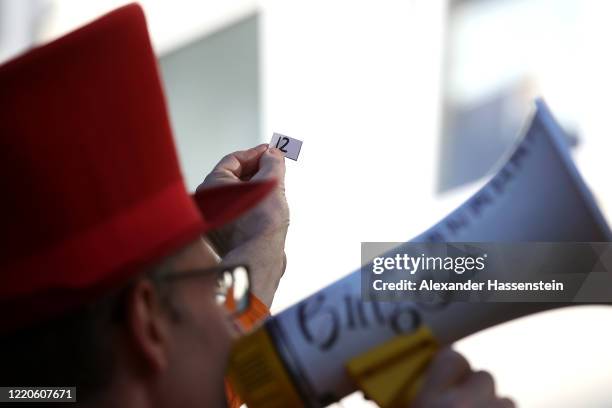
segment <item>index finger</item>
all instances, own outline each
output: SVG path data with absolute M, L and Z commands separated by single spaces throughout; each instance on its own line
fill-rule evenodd
M 260 156 L 267 150 L 267 144 L 261 144 L 253 148 L 241 151 L 237 151 L 229 154 L 222 158 L 220 162 L 215 167 L 213 171 L 231 172 L 236 178 L 242 178 L 247 177 L 255 173 L 258 169 Z

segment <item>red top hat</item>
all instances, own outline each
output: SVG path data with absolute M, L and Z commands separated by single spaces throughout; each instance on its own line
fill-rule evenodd
M 187 193 L 180 173 L 155 57 L 148 36 L 144 14 L 138 5 L 130 5 L 119 9 L 80 29 L 7 63 L 0 67 L 0 165 L 4 173 L 0 179 L 2 225 L 0 249 L 0 330 L 9 330 L 67 311 L 125 283 L 144 268 L 197 238 L 199 234 L 231 220 L 263 198 L 273 188 L 274 182 L 250 183 L 199 191 L 194 198 Z

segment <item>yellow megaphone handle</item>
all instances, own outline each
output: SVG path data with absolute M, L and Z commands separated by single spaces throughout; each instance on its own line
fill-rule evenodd
M 375 402 L 382 408 L 406 407 L 415 396 L 421 386 L 423 373 L 439 347 L 438 343 L 429 329 L 422 325 L 418 330 L 409 334 L 400 335 L 348 361 L 346 367 L 349 376 L 363 393 L 365 397 Z

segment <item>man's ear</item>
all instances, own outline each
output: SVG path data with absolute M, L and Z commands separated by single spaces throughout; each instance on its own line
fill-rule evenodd
M 157 371 L 161 371 L 168 367 L 171 335 L 171 320 L 163 305 L 162 300 L 152 282 L 146 279 L 140 279 L 132 287 L 126 300 L 126 316 L 127 332 L 137 354 L 137 358 L 141 359 L 146 368 Z

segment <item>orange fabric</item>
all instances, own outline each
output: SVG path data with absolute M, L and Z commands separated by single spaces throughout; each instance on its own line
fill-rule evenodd
M 264 304 L 255 296 L 251 294 L 250 303 L 250 307 L 239 319 L 240 324 L 244 330 L 245 334 L 253 329 L 270 314 L 268 307 Z M 230 408 L 239 408 L 243 403 L 238 395 L 233 390 L 229 382 L 226 379 L 225 384 L 228 406 Z

